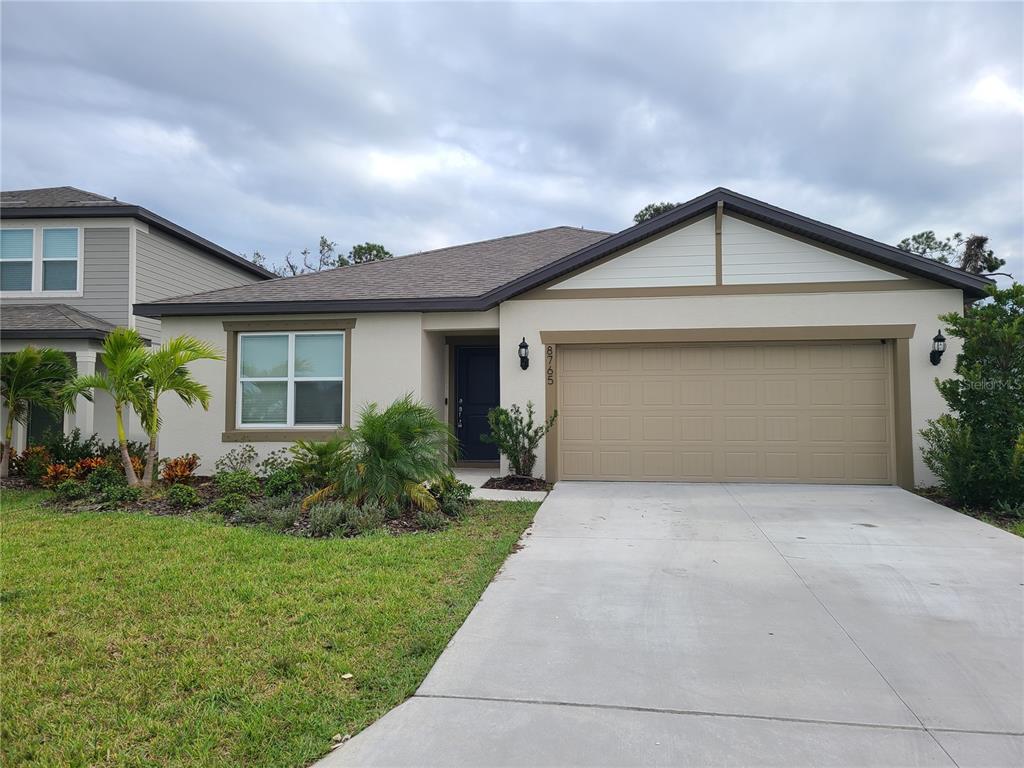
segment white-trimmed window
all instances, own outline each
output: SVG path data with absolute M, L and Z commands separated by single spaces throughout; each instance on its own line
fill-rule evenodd
M 82 257 L 83 241 L 81 227 L 58 227 L 36 226 L 32 227 L 13 227 L 0 229 L 0 293 L 13 295 L 80 296 L 82 287 Z
M 236 423 L 241 427 L 338 427 L 344 424 L 345 350 L 346 334 L 340 331 L 310 331 L 306 332 L 247 332 L 238 334 L 238 387 Z
M 8 229 L 0 229 L 0 292 L 32 292 L 33 283 L 34 229 Z
M 56 291 L 78 291 L 79 228 L 43 228 L 42 233 L 42 288 L 43 292 Z

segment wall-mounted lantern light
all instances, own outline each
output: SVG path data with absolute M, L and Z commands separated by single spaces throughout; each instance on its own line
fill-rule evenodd
M 528 355 L 529 346 L 524 338 L 518 346 L 518 352 L 521 369 L 526 370 L 529 366 L 529 359 Z
M 933 345 L 930 354 L 930 360 L 932 364 L 936 366 L 939 365 L 941 358 L 945 350 L 946 344 L 946 340 L 940 330 L 933 339 Z

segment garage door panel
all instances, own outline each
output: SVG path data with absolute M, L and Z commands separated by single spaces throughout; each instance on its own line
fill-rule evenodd
M 560 347 L 558 351 L 559 449 L 561 478 L 570 479 L 887 483 L 892 481 L 891 346 L 876 342 L 831 344 L 695 345 L 624 345 L 608 347 Z

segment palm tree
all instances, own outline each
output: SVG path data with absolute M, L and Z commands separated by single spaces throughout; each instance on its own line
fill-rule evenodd
M 29 346 L 16 352 L 0 357 L 0 394 L 7 416 L 3 434 L 2 455 L 0 459 L 0 477 L 7 478 L 12 449 L 14 421 L 27 425 L 30 407 L 34 405 L 56 413 L 73 409 L 73 400 L 64 396 L 64 388 L 76 373 L 66 353 L 55 349 Z
M 154 474 L 156 457 L 156 444 L 161 424 L 159 409 L 159 397 L 171 391 L 190 407 L 198 402 L 204 409 L 208 409 L 211 395 L 208 387 L 194 379 L 187 365 L 198 360 L 219 360 L 223 357 L 212 345 L 185 334 L 171 339 L 154 351 L 149 352 L 144 376 L 145 402 L 139 404 L 143 425 L 149 437 L 146 465 L 142 485 L 150 485 Z
M 98 389 L 108 392 L 114 403 L 118 441 L 123 465 L 129 485 L 138 485 L 139 481 L 132 467 L 124 421 L 125 408 L 134 408 L 144 419 L 147 402 L 145 379 L 149 354 L 136 330 L 123 327 L 119 327 L 110 332 L 103 341 L 102 350 L 98 357 L 105 370 L 101 373 L 76 377 L 67 387 L 68 396 L 79 395 L 90 396 L 92 390 Z
M 346 441 L 348 460 L 341 463 L 335 487 L 358 504 L 368 499 L 377 500 L 387 505 L 409 502 L 424 509 L 431 509 L 437 504 L 422 483 L 438 480 L 449 472 L 449 463 L 455 452 L 455 440 L 448 425 L 437 417 L 432 409 L 406 395 L 381 411 L 375 402 L 365 406 L 361 411 L 359 425 L 351 430 Z

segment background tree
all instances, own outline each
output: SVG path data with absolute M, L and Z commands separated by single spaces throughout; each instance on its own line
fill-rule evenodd
M 955 266 L 975 274 L 1008 276 L 1012 278 L 1011 274 L 999 272 L 1006 262 L 994 254 L 993 250 L 989 249 L 987 236 L 973 234 L 965 238 L 959 231 L 944 239 L 940 239 L 933 230 L 927 230 L 903 239 L 896 245 L 900 249 Z
M 294 258 L 290 251 L 284 257 L 284 264 L 279 266 L 270 264 L 266 256 L 256 249 L 249 258 L 252 262 L 282 277 L 288 277 L 319 272 L 349 265 L 394 258 L 393 254 L 380 244 L 368 242 L 353 246 L 347 255 L 337 251 L 337 243 L 321 234 L 316 257 L 308 248 L 304 249 Z
M 384 246 L 377 243 L 367 242 L 353 246 L 348 255 L 347 260 L 349 264 L 358 264 L 375 261 L 387 260 L 393 258 L 393 254 L 387 250 Z
M 13 448 L 13 426 L 15 422 L 27 425 L 29 412 L 32 406 L 40 407 L 57 414 L 73 408 L 74 401 L 65 395 L 65 388 L 75 375 L 75 370 L 66 354 L 56 349 L 29 347 L 0 357 L 0 394 L 6 413 L 0 462 L 0 477 L 7 478 L 9 471 L 10 459 Z
M 132 466 L 124 420 L 126 409 L 133 408 L 145 422 L 148 417 L 146 379 L 149 354 L 136 330 L 120 327 L 109 333 L 103 341 L 102 352 L 97 356 L 105 370 L 101 373 L 76 377 L 67 388 L 69 395 L 83 395 L 90 398 L 93 391 L 98 389 L 108 392 L 114 403 L 117 436 L 123 465 L 129 485 L 138 485 L 139 481 Z
M 654 202 L 645 206 L 634 215 L 633 219 L 636 225 L 642 223 L 671 210 L 681 204 L 678 203 L 662 202 Z
M 155 470 L 157 439 L 162 421 L 159 409 L 159 398 L 166 393 L 174 393 L 189 407 L 197 403 L 208 410 L 211 395 L 208 387 L 194 379 L 188 365 L 199 360 L 219 360 L 223 358 L 217 350 L 207 343 L 187 335 L 182 335 L 171 339 L 155 350 L 148 352 L 144 375 L 145 401 L 141 411 L 143 426 L 149 438 L 146 464 L 141 484 L 145 486 L 151 485 Z
M 922 434 L 926 442 L 923 457 L 926 464 L 939 478 L 945 490 L 960 503 L 972 506 L 989 506 L 997 502 L 1024 505 L 1024 286 L 1015 283 L 1008 289 L 988 288 L 991 299 L 968 307 L 963 314 L 949 313 L 940 317 L 950 335 L 964 340 L 954 367 L 955 377 L 936 383 L 951 413 L 930 422 Z

